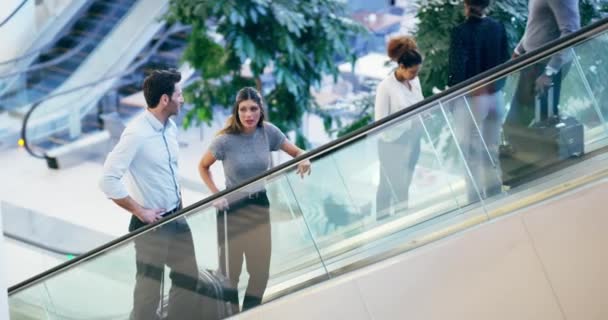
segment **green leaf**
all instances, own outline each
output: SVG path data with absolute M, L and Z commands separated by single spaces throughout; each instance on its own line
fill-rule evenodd
M 349 18 L 345 2 L 332 0 L 293 1 L 289 0 L 234 0 L 226 1 L 172 0 L 170 4 L 171 18 L 176 22 L 193 26 L 193 32 L 183 59 L 200 72 L 201 79 L 184 91 L 184 95 L 194 108 L 187 116 L 187 126 L 207 121 L 214 115 L 211 111 L 214 106 L 230 107 L 237 91 L 245 85 L 255 85 L 254 79 L 244 79 L 239 76 L 242 63 L 248 59 L 254 77 L 260 77 L 266 67 L 272 66 L 275 82 L 263 89 L 269 106 L 269 119 L 284 131 L 296 130 L 301 127 L 300 122 L 304 113 L 314 107 L 315 103 L 310 94 L 310 89 L 319 83 L 324 74 L 338 75 L 335 57 L 352 57 L 352 51 L 349 45 L 352 38 L 364 33 L 364 28 Z M 223 37 L 223 44 L 214 43 L 207 34 L 207 24 Z

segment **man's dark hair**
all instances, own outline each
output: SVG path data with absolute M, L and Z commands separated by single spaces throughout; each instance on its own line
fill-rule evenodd
M 181 79 L 181 74 L 176 70 L 172 69 L 170 70 L 155 70 L 150 75 L 145 78 L 143 86 L 144 97 L 149 108 L 154 108 L 158 105 L 163 94 L 167 94 L 171 98 L 174 92 L 175 86 Z
M 475 16 L 479 16 L 480 17 L 484 15 L 487 8 L 490 4 L 490 0 L 464 0 L 464 3 L 469 6 L 471 14 Z
M 490 0 L 465 0 L 465 2 L 467 5 L 480 7 L 485 9 L 486 8 L 490 5 Z

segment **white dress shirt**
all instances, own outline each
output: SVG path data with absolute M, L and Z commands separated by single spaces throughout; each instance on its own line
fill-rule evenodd
M 168 211 L 175 209 L 180 204 L 180 188 L 178 182 L 178 154 L 177 127 L 170 118 L 164 126 L 150 111 L 146 110 L 129 124 L 124 131 L 118 143 L 108 156 L 104 164 L 103 176 L 100 182 L 100 187 L 107 197 L 113 199 L 120 199 L 130 196 L 143 207 L 150 209 L 164 209 Z M 123 181 L 123 176 L 127 173 L 128 188 Z
M 424 99 L 419 78 L 417 77 L 409 81 L 411 89 L 397 79 L 393 71 L 391 74 L 381 81 L 377 88 L 374 107 L 375 115 L 375 122 L 389 115 L 413 105 Z M 384 129 L 381 135 L 385 141 L 394 141 L 403 133 L 401 129 L 407 129 L 411 128 L 411 124 L 414 119 L 409 119 L 405 124 L 394 127 Z

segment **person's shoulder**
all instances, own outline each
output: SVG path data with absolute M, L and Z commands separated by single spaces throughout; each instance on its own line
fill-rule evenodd
M 393 85 L 396 81 L 395 76 L 393 71 L 389 74 L 377 84 L 377 89 L 381 89 L 383 90 L 388 88 Z
M 235 135 L 223 132 L 220 132 L 214 136 L 212 140 L 217 143 L 222 143 L 227 141 L 231 139 L 230 138 L 235 136 Z
M 270 122 L 266 121 L 263 122 L 263 127 L 264 129 L 274 133 L 279 132 L 280 134 L 281 130 L 278 127 Z
M 420 80 L 420 79 L 417 75 L 412 81 L 414 86 L 421 95 L 422 93 L 422 86 Z
M 493 27 L 499 29 L 504 29 L 504 24 L 498 20 L 492 17 L 486 17 L 484 20 L 484 21 L 487 25 L 491 25 Z
M 420 87 L 421 84 L 419 76 L 416 76 L 413 80 L 414 84 L 415 84 Z
M 142 137 L 147 135 L 149 130 L 149 126 L 145 117 L 145 113 L 141 113 L 132 119 L 126 126 L 123 132 L 123 135 L 132 135 Z
M 452 35 L 455 35 L 460 33 L 465 29 L 467 28 L 470 23 L 468 22 L 470 21 L 465 21 L 461 23 L 452 28 L 452 32 L 451 30 Z

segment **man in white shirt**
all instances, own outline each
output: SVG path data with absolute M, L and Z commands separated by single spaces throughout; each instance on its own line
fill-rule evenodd
M 106 160 L 100 185 L 104 193 L 117 204 L 132 214 L 129 231 L 133 231 L 177 212 L 182 208 L 177 172 L 178 154 L 177 127 L 170 117 L 178 114 L 183 103 L 182 92 L 179 83 L 181 76 L 177 71 L 155 71 L 144 80 L 144 95 L 148 106 L 147 110 L 131 122 L 124 131 L 117 145 L 108 156 Z M 201 315 L 195 311 L 199 307 L 196 293 L 198 274 L 191 232 L 185 219 L 181 218 L 157 228 L 149 230 L 135 238 L 136 262 L 136 281 L 131 319 L 156 319 L 159 302 L 163 311 L 165 306 L 161 299 L 161 285 L 166 264 L 171 268 L 170 276 L 172 285 L 167 306 L 167 319 L 198 319 Z M 130 183 L 128 189 L 124 186 L 122 179 L 127 174 Z

